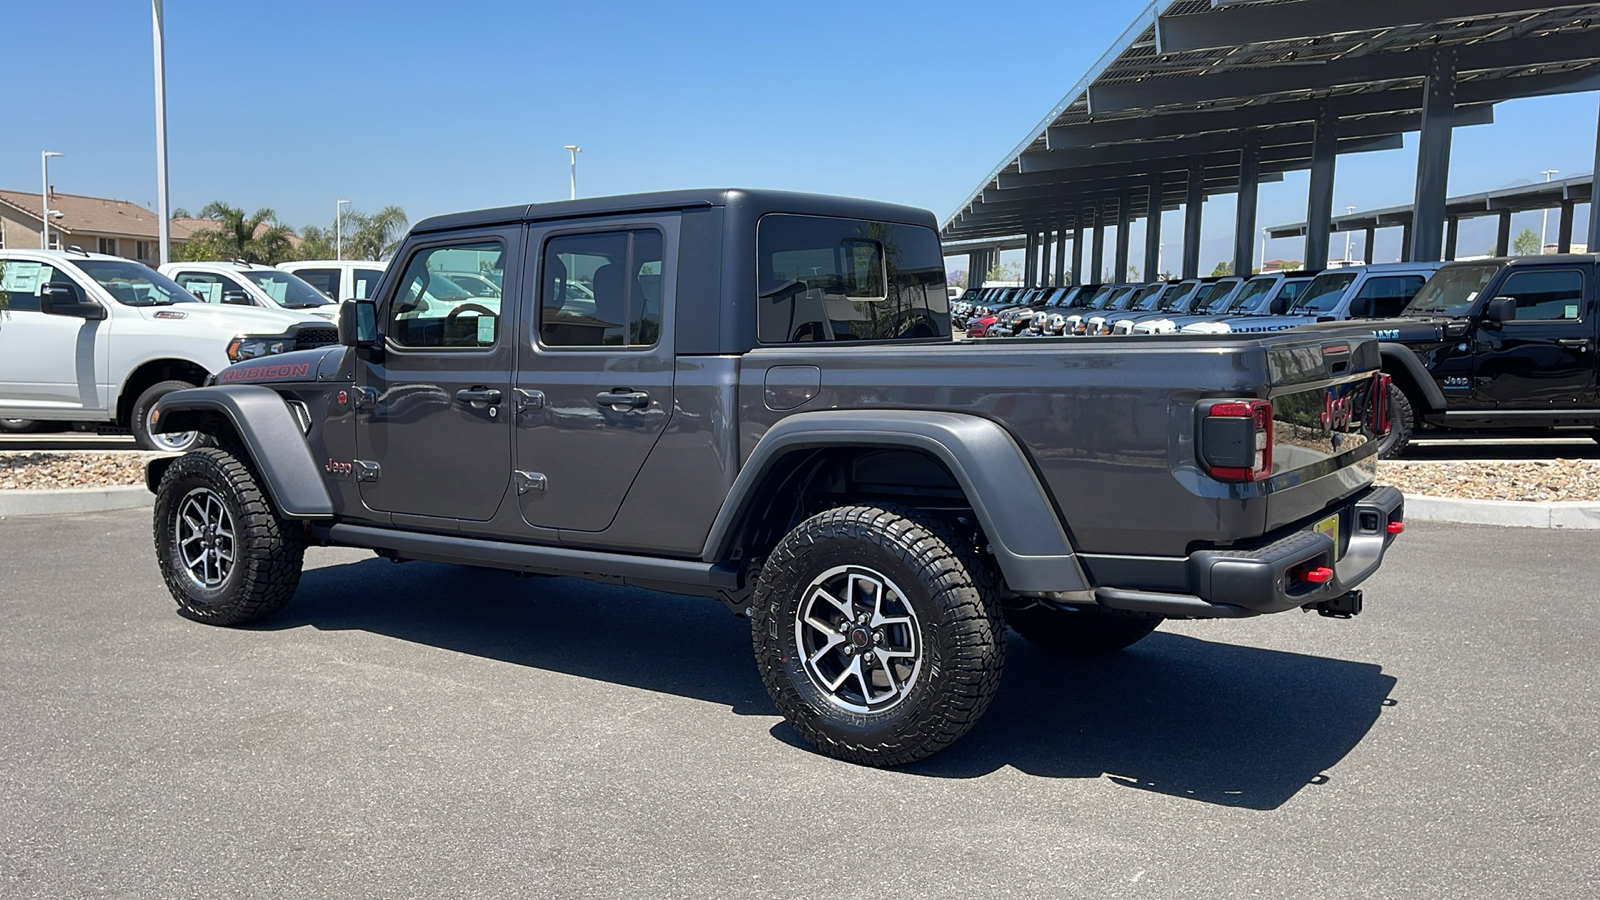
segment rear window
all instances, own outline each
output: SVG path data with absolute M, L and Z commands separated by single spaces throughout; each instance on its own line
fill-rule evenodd
M 335 268 L 297 268 L 293 273 L 328 298 L 338 300 L 340 270 Z
M 758 283 L 758 336 L 763 345 L 822 341 L 920 339 L 951 336 L 942 251 L 936 233 L 925 227 L 846 219 L 769 213 L 757 225 Z
M 1294 302 L 1293 306 L 1290 310 L 1290 314 L 1314 314 L 1331 313 L 1339 304 L 1344 295 L 1346 289 L 1357 277 L 1357 272 L 1335 272 L 1317 276 L 1306 290 Z

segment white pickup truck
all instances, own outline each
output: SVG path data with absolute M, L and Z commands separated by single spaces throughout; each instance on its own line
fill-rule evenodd
M 97 423 L 131 430 L 143 449 L 184 450 L 196 440 L 195 435 L 151 433 L 148 417 L 158 398 L 172 391 L 197 386 L 228 365 L 246 359 L 334 343 L 338 336 L 334 324 L 312 315 L 280 309 L 200 303 L 192 293 L 145 265 L 119 257 L 74 251 L 0 250 L 0 419 Z

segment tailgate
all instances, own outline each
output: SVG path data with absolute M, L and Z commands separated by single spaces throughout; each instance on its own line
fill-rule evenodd
M 1378 342 L 1370 336 L 1312 337 L 1288 333 L 1261 341 L 1267 352 L 1273 419 L 1273 463 L 1266 524 L 1269 531 L 1314 515 L 1373 483 L 1384 400 Z

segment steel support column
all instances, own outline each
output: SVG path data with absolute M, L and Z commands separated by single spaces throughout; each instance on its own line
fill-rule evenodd
M 1058 225 L 1056 229 L 1057 240 L 1055 248 L 1054 281 L 1058 287 L 1065 286 L 1066 244 L 1068 239 L 1066 230 L 1064 225 Z
M 1374 261 L 1374 248 L 1376 232 L 1376 227 L 1369 225 L 1365 230 L 1363 256 L 1365 263 L 1370 264 Z
M 1253 272 L 1259 172 L 1259 135 L 1252 130 L 1244 134 L 1240 157 L 1239 183 L 1236 218 L 1233 274 L 1248 278 Z
M 1503 257 L 1509 255 L 1510 241 L 1511 214 L 1510 210 L 1502 210 L 1499 214 L 1498 229 L 1496 243 L 1495 256 Z
M 1407 222 L 1402 225 L 1402 235 L 1399 261 L 1404 262 L 1408 262 L 1412 261 L 1412 249 L 1414 230 L 1414 224 L 1411 222 Z
M 1333 195 L 1336 160 L 1338 118 L 1330 106 L 1324 103 L 1319 112 L 1314 129 L 1307 210 L 1307 227 L 1304 266 L 1309 269 L 1320 269 L 1327 266 L 1333 206 Z
M 1128 278 L 1129 234 L 1131 224 L 1129 212 L 1129 192 L 1125 187 L 1117 197 L 1116 234 L 1113 281 L 1122 281 Z
M 1071 261 L 1071 276 L 1074 284 L 1081 284 L 1085 283 L 1083 276 L 1083 259 L 1084 231 L 1081 210 L 1079 215 L 1076 219 L 1072 239 L 1073 247 Z
M 1151 174 L 1148 189 L 1147 211 L 1143 276 L 1145 281 L 1153 281 L 1159 278 L 1160 257 L 1161 206 L 1163 187 L 1162 173 L 1156 172 Z
M 1037 262 L 1037 235 L 1030 230 L 1025 239 L 1022 279 L 1024 288 L 1030 288 L 1034 286 L 1035 267 Z
M 1423 113 L 1418 152 L 1416 189 L 1413 209 L 1411 238 L 1404 258 L 1421 262 L 1438 262 L 1445 217 L 1448 172 L 1451 154 L 1456 86 L 1455 82 L 1457 50 L 1452 47 L 1435 50 L 1424 85 Z
M 1562 201 L 1560 208 L 1560 218 L 1558 230 L 1557 253 L 1571 253 L 1574 211 L 1575 202 L 1569 199 Z
M 1595 164 L 1591 181 L 1591 197 L 1588 221 L 1587 250 L 1591 253 L 1600 252 L 1600 115 L 1597 115 L 1597 130 Z
M 1089 267 L 1091 271 L 1091 280 L 1097 283 L 1104 281 L 1104 245 L 1103 208 L 1097 205 L 1094 209 L 1094 218 Z
M 1455 260 L 1457 252 L 1459 225 L 1459 217 L 1449 216 L 1447 220 L 1444 254 L 1444 261 Z
M 1191 167 L 1188 172 L 1182 257 L 1182 277 L 1186 279 L 1198 277 L 1202 208 L 1204 200 L 1203 181 L 1203 171 L 1197 167 Z

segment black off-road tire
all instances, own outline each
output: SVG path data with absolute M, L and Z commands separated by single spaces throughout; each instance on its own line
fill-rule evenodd
M 183 614 L 198 621 L 223 626 L 239 625 L 264 619 L 281 609 L 294 594 L 301 574 L 305 541 L 301 523 L 279 517 L 250 467 L 232 453 L 220 448 L 202 448 L 183 455 L 168 467 L 159 484 L 154 508 L 153 531 L 158 563 L 167 586 Z M 179 553 L 177 516 L 185 498 L 206 490 L 220 499 L 232 522 L 234 564 L 220 584 L 210 589 L 191 576 Z
M 1004 622 L 988 568 L 975 549 L 952 528 L 911 508 L 854 506 L 825 511 L 802 522 L 781 541 L 762 565 L 752 601 L 752 637 L 758 670 L 772 700 L 791 725 L 810 743 L 827 755 L 863 765 L 892 766 L 914 762 L 945 748 L 967 732 L 989 706 L 999 685 L 1004 659 Z M 898 588 L 915 619 L 921 668 L 892 707 L 862 712 L 843 707 L 807 673 L 797 634 L 797 617 L 814 581 L 840 566 L 868 568 L 882 574 Z
M 1414 412 L 1412 403 L 1404 391 L 1397 385 L 1391 383 L 1388 393 L 1388 412 L 1390 423 L 1390 432 L 1379 440 L 1379 459 L 1392 459 L 1401 455 L 1411 439 L 1414 429 Z
M 148 415 L 152 407 L 166 394 L 196 387 L 196 385 L 180 380 L 168 380 L 154 384 L 141 393 L 133 405 L 128 424 L 138 446 L 146 450 L 181 452 L 215 444 L 208 436 L 199 432 L 192 432 L 192 440 L 182 445 L 166 446 L 156 441 L 148 427 Z
M 1119 651 L 1141 640 L 1155 630 L 1163 619 L 1158 617 L 1114 614 L 1092 609 L 1063 609 L 1040 604 L 1024 608 L 1006 609 L 1005 616 L 1007 624 L 1029 642 L 1051 653 L 1070 656 L 1086 656 L 1105 655 Z

